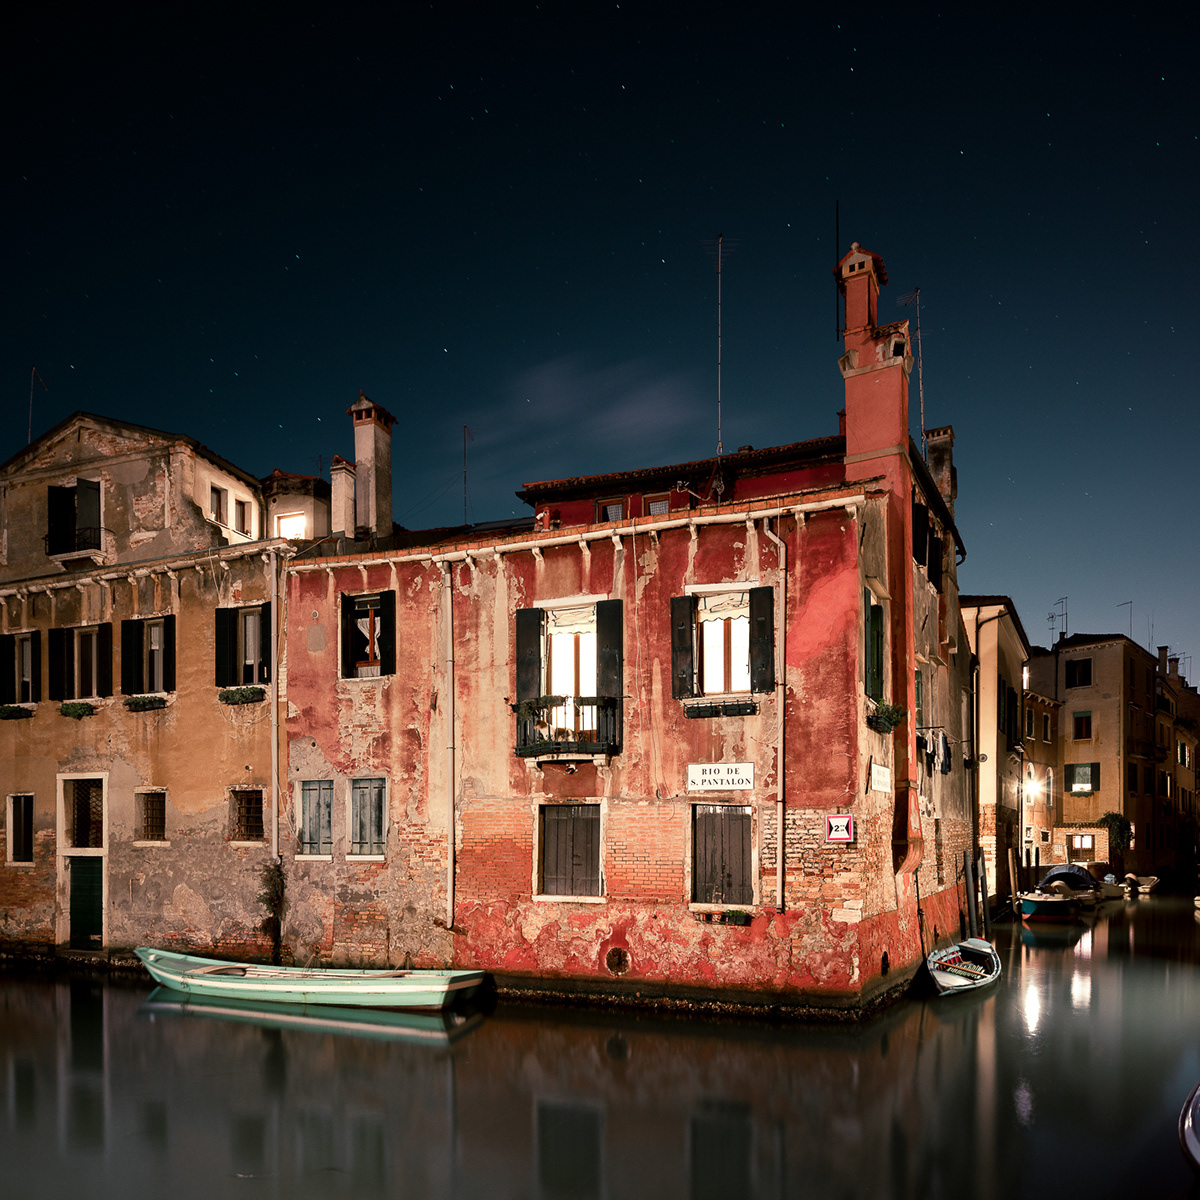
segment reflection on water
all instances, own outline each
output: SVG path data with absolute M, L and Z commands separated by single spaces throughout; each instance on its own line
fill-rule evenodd
M 1200 1076 L 1200 932 L 1189 901 L 1156 898 L 1109 905 L 1085 925 L 996 929 L 1006 973 L 985 995 L 907 1001 L 863 1028 L 738 1026 L 539 1009 L 507 1009 L 468 1021 L 283 1009 L 268 1016 L 224 1002 L 208 1012 L 169 993 L 112 985 L 5 979 L 0 986 L 0 1146 L 5 1196 L 66 1196 L 287 1197 L 679 1198 L 782 1197 L 1030 1197 L 1085 1187 L 1096 1195 L 1182 1197 L 1194 1194 L 1174 1133 L 1180 1105 Z

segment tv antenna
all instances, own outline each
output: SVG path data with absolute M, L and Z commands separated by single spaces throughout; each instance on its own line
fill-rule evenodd
M 915 305 L 916 319 L 916 332 L 918 383 L 920 407 L 921 450 L 923 459 L 928 462 L 923 381 L 922 348 L 920 314 L 919 286 L 909 295 L 900 299 L 899 303 L 907 307 L 911 305 Z
M 1129 607 L 1129 637 L 1132 642 L 1132 614 L 1133 602 L 1130 601 L 1118 603 L 1116 607 Z
M 34 380 L 40 383 L 44 391 L 48 392 L 48 388 L 35 365 L 31 367 L 31 380 L 30 389 L 29 412 L 27 434 L 27 445 L 32 443 L 32 421 L 34 386 Z
M 1054 607 L 1048 615 L 1047 619 L 1051 629 L 1052 641 L 1054 640 L 1054 634 L 1057 622 L 1061 620 L 1063 629 L 1061 637 L 1066 637 L 1068 629 L 1067 597 L 1062 597 L 1056 601 Z
M 721 279 L 724 253 L 726 248 L 723 234 L 718 234 L 715 244 L 708 241 L 709 253 L 715 255 L 717 279 L 718 305 L 717 337 L 718 345 L 717 370 L 717 457 L 723 456 L 722 423 L 722 285 Z M 728 247 L 731 253 L 737 244 L 735 240 Z

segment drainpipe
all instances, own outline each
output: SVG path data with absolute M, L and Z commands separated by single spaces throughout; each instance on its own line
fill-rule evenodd
M 278 630 L 280 619 L 278 599 L 276 552 L 273 548 L 268 555 L 271 578 L 271 644 L 270 651 L 271 673 L 271 769 L 272 838 L 271 847 L 272 861 L 279 862 L 279 789 L 278 782 L 279 760 L 279 682 Z
M 453 624 L 453 589 L 452 566 L 443 560 L 443 590 L 444 618 L 446 690 L 447 753 L 446 762 L 447 786 L 446 798 L 447 808 L 447 894 L 446 927 L 451 931 L 454 925 L 455 889 L 455 790 L 456 786 L 455 707 L 455 670 Z
M 782 913 L 785 908 L 785 852 L 786 840 L 785 817 L 785 772 L 784 753 L 785 705 L 786 640 L 787 636 L 786 615 L 787 552 L 785 543 L 770 529 L 770 518 L 763 518 L 763 532 L 777 547 L 780 564 L 780 585 L 778 590 L 776 628 L 778 632 L 776 639 L 776 671 L 775 682 L 778 728 L 776 741 L 777 781 L 777 878 L 776 882 L 777 910 Z

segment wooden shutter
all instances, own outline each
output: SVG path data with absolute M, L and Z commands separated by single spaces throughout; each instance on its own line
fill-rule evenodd
M 623 681 L 623 602 L 619 599 L 598 601 L 596 608 L 597 695 L 612 702 L 599 707 L 597 735 L 598 741 L 604 744 L 606 753 L 617 753 L 621 745 Z
M 49 486 L 48 491 L 48 513 L 47 554 L 53 555 L 71 552 L 75 549 L 75 488 Z
M 269 683 L 271 679 L 271 653 L 272 619 L 272 607 L 269 601 L 261 606 L 260 617 L 258 683 Z
M 542 808 L 542 893 L 548 895 L 600 895 L 599 850 L 599 805 L 578 805 L 547 805 Z
M 943 569 L 944 543 L 942 535 L 931 522 L 929 531 L 928 552 L 928 568 L 929 580 L 937 592 L 941 593 L 943 589 Z
M 41 700 L 41 668 L 40 645 L 40 630 L 35 630 L 30 633 L 31 647 L 31 678 L 30 699 L 35 702 Z
M 543 610 L 539 608 L 517 609 L 515 634 L 516 642 L 516 699 L 518 703 L 535 699 L 541 695 L 542 681 L 541 645 L 543 622 Z
M 124 695 L 134 695 L 142 693 L 144 689 L 143 660 L 144 648 L 144 622 L 140 619 L 121 621 L 121 666 L 120 670 L 121 690 Z
M 927 554 L 929 527 L 928 508 L 914 497 L 912 507 L 912 530 L 913 556 L 916 561 L 924 564 Z
M 750 644 L 750 676 L 752 693 L 772 692 L 775 688 L 774 615 L 774 589 L 770 587 L 750 588 L 749 595 Z
M 73 697 L 73 631 L 65 629 L 53 628 L 48 631 L 48 696 L 50 700 L 60 701 Z
M 237 658 L 237 610 L 232 608 L 217 608 L 215 612 L 215 684 L 219 687 L 236 687 L 240 682 Z
M 379 628 L 379 643 L 380 675 L 393 675 L 396 671 L 396 596 L 394 591 L 388 590 L 380 594 L 378 614 Z
M 76 508 L 75 527 L 76 549 L 98 549 L 101 545 L 101 522 L 100 485 L 98 481 L 79 479 L 76 488 Z
M 15 635 L 0 635 L 0 703 L 5 704 L 15 703 L 17 699 L 16 685 L 16 642 Z
M 865 688 L 867 696 L 877 700 L 883 697 L 883 607 L 876 604 L 868 588 L 864 593 L 864 632 Z
M 113 647 L 112 623 L 103 623 L 97 627 L 97 661 L 96 672 L 98 697 L 106 697 L 113 695 L 113 674 L 112 669 Z
M 343 592 L 340 599 L 341 649 L 341 677 L 350 678 L 356 676 L 354 642 L 357 631 L 355 621 L 355 596 Z
M 672 598 L 670 603 L 671 641 L 672 697 L 679 699 L 695 696 L 695 658 L 696 596 L 681 596 Z
M 744 904 L 753 902 L 753 890 L 750 872 L 750 810 L 743 806 L 717 805 L 696 805 L 694 816 L 693 901 L 700 903 Z
M 169 614 L 163 617 L 163 690 L 167 692 L 174 692 L 176 685 L 175 663 L 176 651 L 176 619 L 174 614 Z

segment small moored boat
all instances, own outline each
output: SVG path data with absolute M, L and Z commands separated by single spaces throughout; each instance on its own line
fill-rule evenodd
M 927 957 L 927 966 L 939 994 L 952 994 L 985 987 L 999 979 L 1001 972 L 1001 960 L 992 944 L 980 938 L 968 938 L 949 947 L 931 952 Z
M 1071 921 L 1078 918 L 1080 909 L 1079 901 L 1069 894 L 1061 894 L 1055 891 L 1018 893 L 1017 899 L 1022 918 L 1027 921 Z
M 289 1004 L 422 1009 L 442 1009 L 473 992 L 484 979 L 483 970 L 379 969 L 332 969 L 284 967 L 256 964 L 241 964 L 139 946 L 135 952 L 158 984 L 192 996 L 240 999 Z
M 1194 1172 L 1200 1173 L 1200 1084 L 1197 1084 L 1187 1098 L 1181 1111 L 1178 1124 L 1178 1135 L 1180 1146 L 1186 1160 Z

